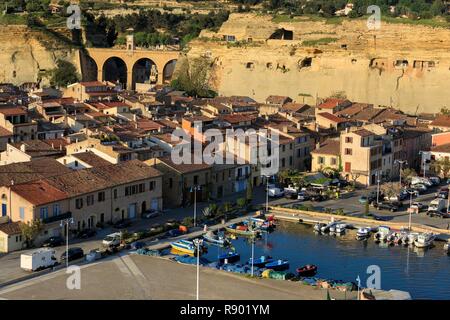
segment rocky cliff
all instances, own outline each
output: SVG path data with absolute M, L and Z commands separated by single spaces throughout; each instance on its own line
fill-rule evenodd
M 450 105 L 450 29 L 410 25 L 382 23 L 380 30 L 368 30 L 365 20 L 345 20 L 339 23 L 298 19 L 286 22 L 275 22 L 268 16 L 247 15 L 233 14 L 217 33 L 204 32 L 199 40 L 192 43 L 188 56 L 207 55 L 214 61 L 212 70 L 215 87 L 221 95 L 247 95 L 259 101 L 264 101 L 269 94 L 286 95 L 300 102 L 315 103 L 316 98 L 323 98 L 338 92 L 345 95 L 351 100 L 395 107 L 410 113 L 421 112 L 438 112 L 442 107 Z M 225 37 L 236 39 L 235 43 L 223 41 Z
M 57 59 L 64 59 L 70 61 L 80 70 L 80 62 L 78 50 L 71 47 L 60 40 L 48 34 L 38 30 L 32 30 L 24 26 L 0 26 L 0 82 L 7 82 L 20 85 L 25 82 L 34 82 L 39 81 L 39 73 L 48 70 L 55 68 Z M 46 84 L 47 80 L 43 79 L 41 84 Z

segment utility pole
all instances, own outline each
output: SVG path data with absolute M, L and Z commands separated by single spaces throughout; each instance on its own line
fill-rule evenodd
M 409 165 L 408 164 L 406 160 L 394 160 L 396 161 L 394 162 L 399 164 L 399 179 L 400 189 L 402 186 L 402 172 L 403 164 Z
M 377 205 L 379 205 L 379 201 L 380 185 L 380 171 L 377 171 Z

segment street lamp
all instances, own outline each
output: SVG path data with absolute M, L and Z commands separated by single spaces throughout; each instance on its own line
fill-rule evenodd
M 379 201 L 380 185 L 380 171 L 377 171 L 377 205 L 379 205 Z
M 66 268 L 68 268 L 69 262 L 69 224 L 73 224 L 74 222 L 73 218 L 69 218 L 61 220 L 60 225 L 61 228 L 65 227 L 66 229 Z
M 427 152 L 421 151 L 419 151 L 419 155 L 423 156 L 422 157 L 423 169 L 423 177 L 426 178 L 426 160 L 424 155 L 428 153 Z
M 269 182 L 270 176 L 269 175 L 265 176 L 266 178 L 266 213 L 268 213 L 268 209 L 269 195 Z
M 196 198 L 197 191 L 201 190 L 201 186 L 200 185 L 196 185 L 196 186 L 191 187 L 190 192 L 194 192 L 194 218 L 193 225 L 195 228 L 196 224 L 196 213 L 197 209 L 196 202 L 197 202 Z
M 400 189 L 402 186 L 402 170 L 403 164 L 409 165 L 408 164 L 407 160 L 396 160 L 393 162 L 399 164 L 399 174 L 400 174 L 399 179 Z
M 194 239 L 193 241 L 197 248 L 197 270 L 196 295 L 196 300 L 199 300 L 199 275 L 200 257 L 200 248 L 203 244 L 203 240 L 201 239 Z
M 251 277 L 255 276 L 254 275 L 254 252 L 255 236 L 255 231 L 253 231 L 253 234 L 251 238 L 252 249 L 251 252 L 252 250 L 251 265 Z
M 413 194 L 416 192 L 412 190 L 408 190 L 406 191 L 410 194 L 410 198 L 409 215 L 409 221 L 408 230 L 411 231 L 411 227 L 412 213 L 412 200 Z

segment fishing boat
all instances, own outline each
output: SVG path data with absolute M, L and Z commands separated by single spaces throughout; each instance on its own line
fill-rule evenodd
M 336 225 L 334 231 L 337 234 L 341 234 L 345 233 L 347 226 L 348 225 L 344 223 L 340 223 Z
M 185 240 L 178 240 L 180 241 L 173 242 L 170 244 L 172 248 L 176 250 L 177 251 L 190 254 L 195 254 L 196 248 L 195 244 L 191 241 Z
M 228 252 L 223 254 L 218 257 L 219 262 L 222 263 L 233 263 L 240 260 L 240 254 L 236 252 L 232 251 L 230 251 Z
M 374 235 L 374 240 L 378 242 L 385 242 L 387 239 L 387 237 L 391 231 L 389 226 L 379 226 L 377 231 Z
M 418 248 L 427 248 L 433 245 L 433 242 L 436 236 L 434 234 L 430 233 L 420 233 L 417 238 L 414 242 L 414 245 Z
M 416 240 L 419 234 L 419 233 L 414 232 L 410 232 L 408 235 L 408 243 L 410 244 L 414 244 L 415 240 Z
M 275 260 L 265 265 L 265 268 L 274 270 L 275 271 L 281 271 L 289 269 L 289 262 L 286 260 Z
M 322 227 L 327 225 L 324 223 L 319 223 L 319 222 L 315 224 L 313 228 L 315 230 L 313 231 L 320 232 Z
M 232 224 L 232 225 L 225 227 L 225 230 L 230 233 L 243 236 L 255 236 L 259 234 L 259 231 L 257 230 L 253 230 L 248 228 L 248 226 L 242 225 Z
M 268 263 L 272 262 L 275 260 L 270 256 L 261 256 L 253 261 L 253 266 L 258 267 L 263 267 Z M 248 261 L 248 264 L 251 265 L 252 263 L 252 259 L 251 257 Z
M 221 235 L 218 235 L 211 231 L 208 231 L 204 236 L 203 234 L 203 239 L 207 242 L 213 244 L 221 246 L 226 246 L 230 244 L 230 241 L 225 237 Z
M 330 223 L 326 225 L 321 227 L 320 231 L 323 233 L 330 231 L 330 228 L 336 225 L 338 223 L 334 222 L 330 222 Z
M 273 230 L 274 226 L 275 227 L 274 221 L 272 218 L 271 220 L 267 219 L 260 218 L 254 217 L 252 217 L 248 219 L 248 225 L 253 225 L 255 229 L 260 229 L 264 231 L 268 231 Z
M 317 266 L 315 265 L 309 265 L 309 264 L 302 267 L 296 269 L 298 270 L 296 270 L 299 276 L 306 277 L 310 277 L 314 276 L 317 272 Z
M 372 231 L 370 227 L 363 227 L 358 229 L 356 237 L 357 240 L 365 240 L 370 236 L 371 232 Z

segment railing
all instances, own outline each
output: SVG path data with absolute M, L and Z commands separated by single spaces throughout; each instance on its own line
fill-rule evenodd
M 42 220 L 43 223 L 46 224 L 58 221 L 69 218 L 73 217 L 71 212 L 67 212 L 63 214 L 61 214 L 54 216 L 49 217 Z

